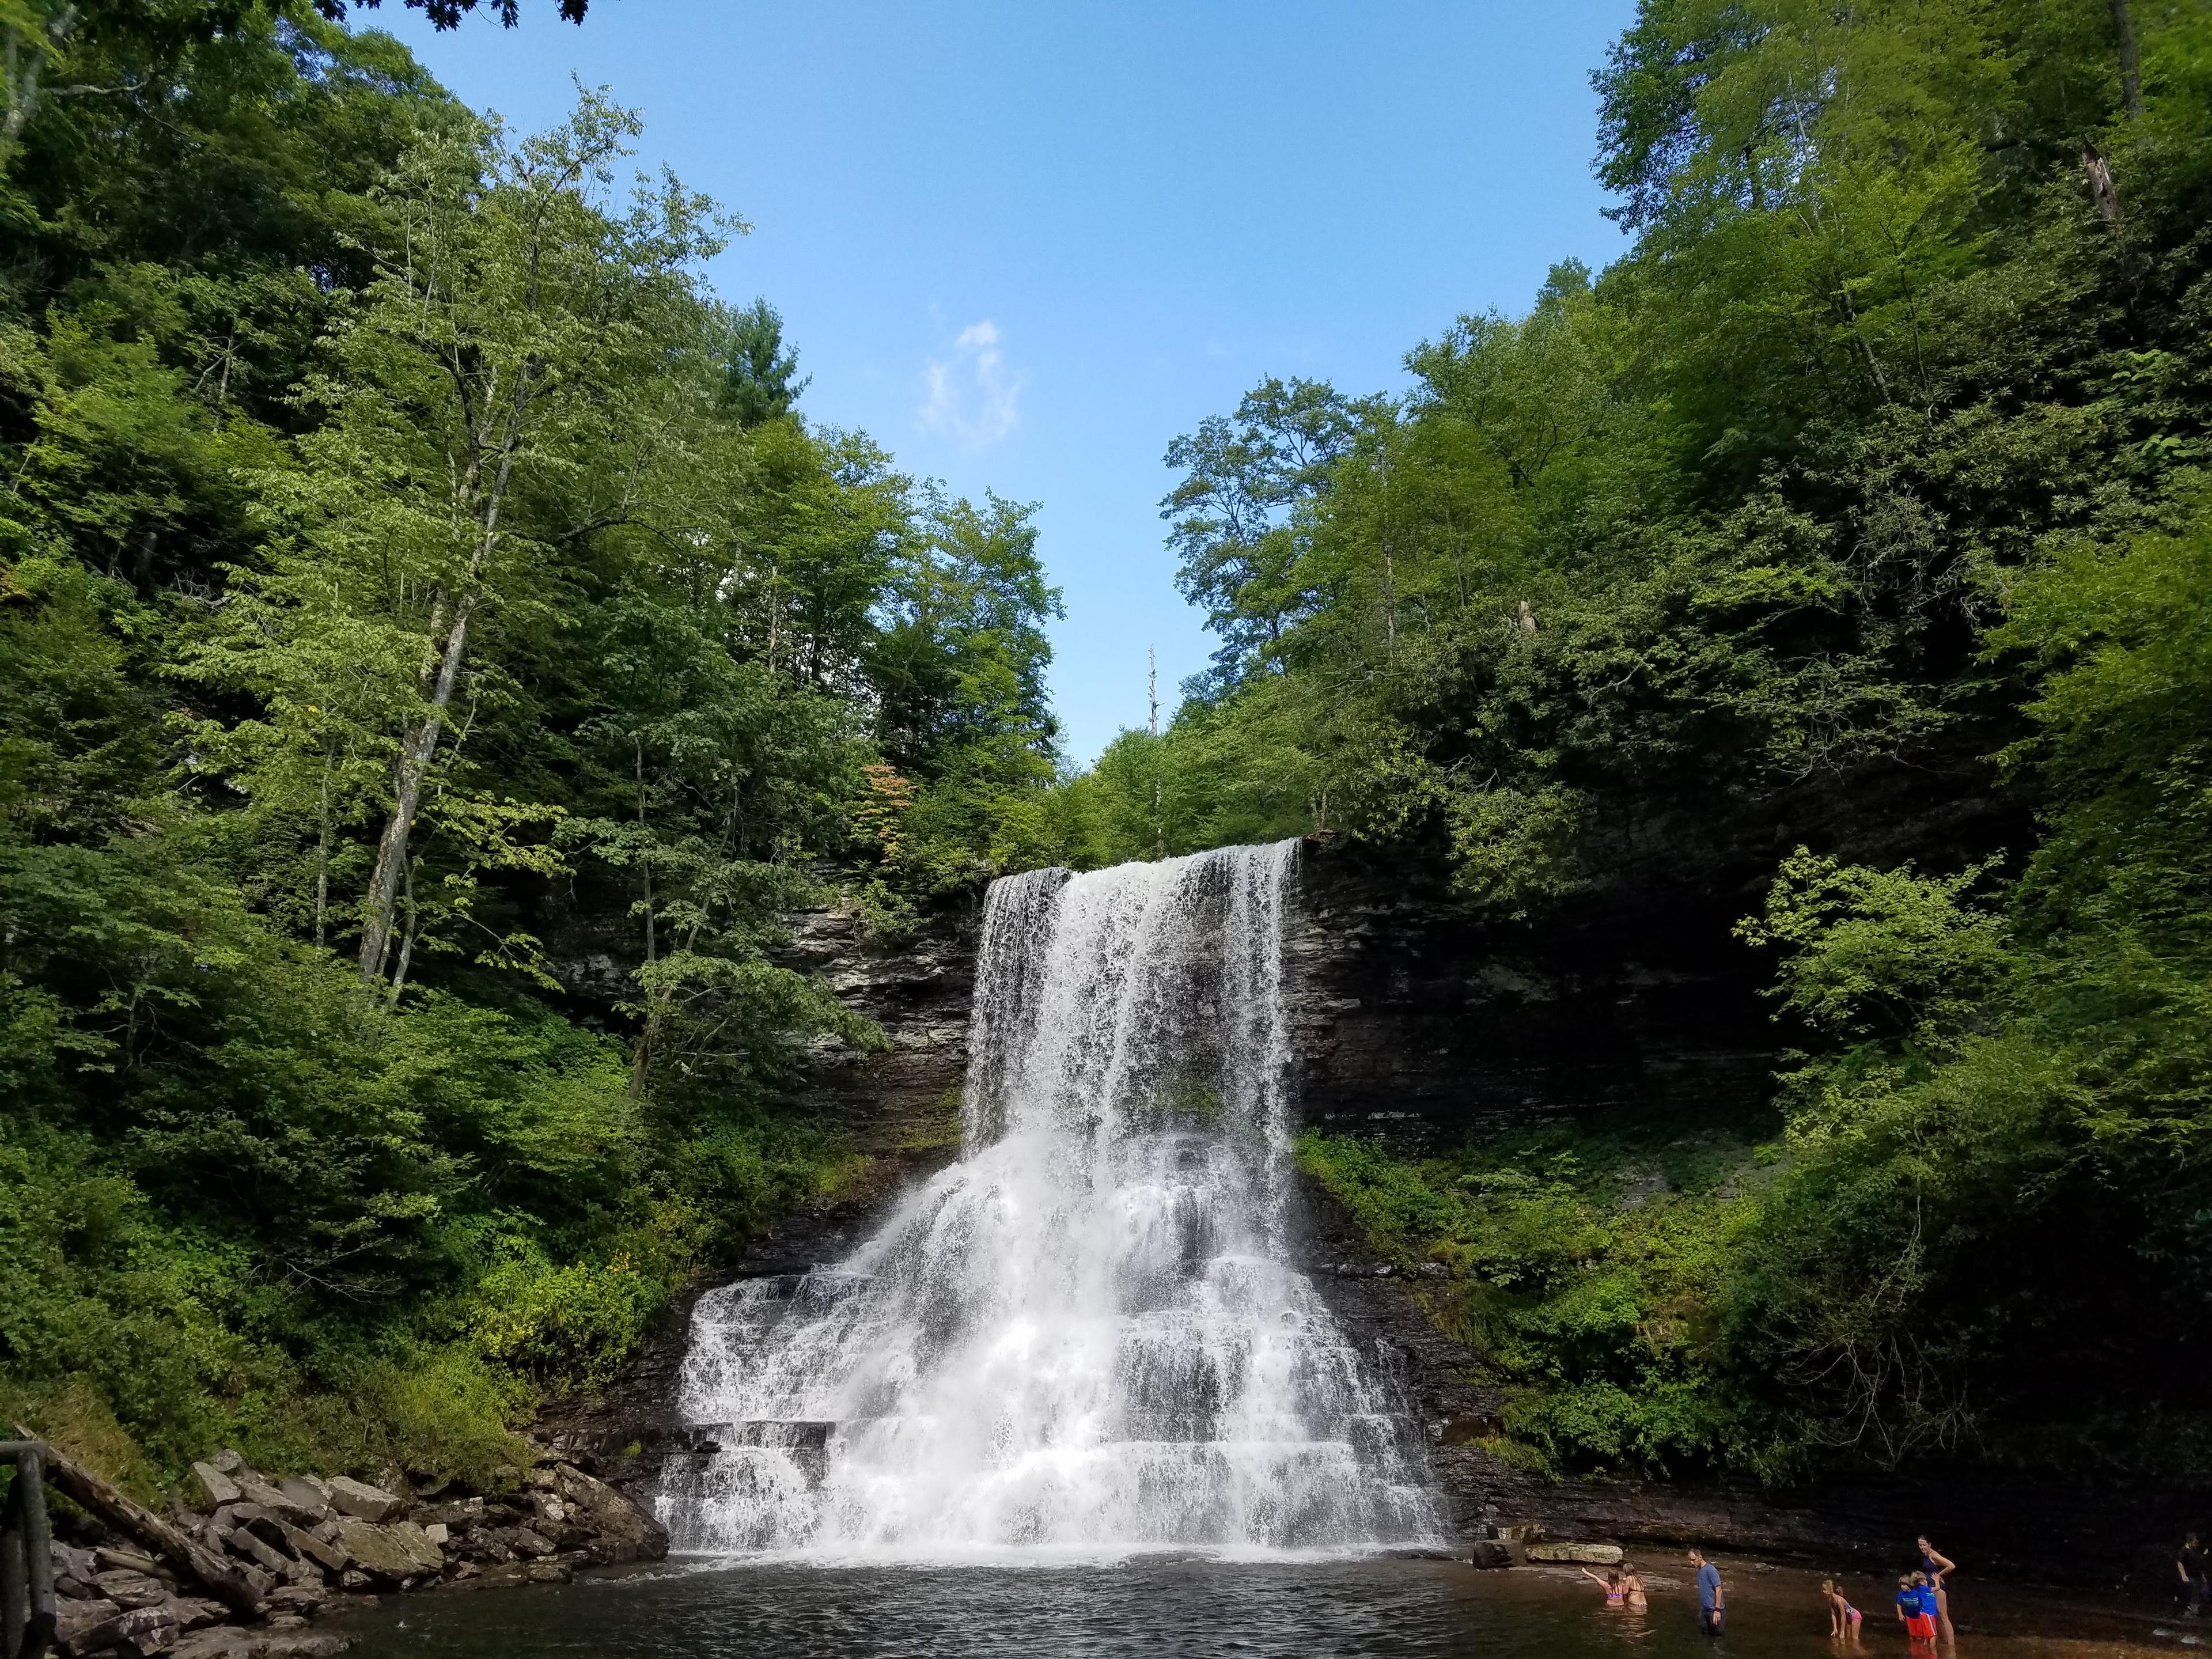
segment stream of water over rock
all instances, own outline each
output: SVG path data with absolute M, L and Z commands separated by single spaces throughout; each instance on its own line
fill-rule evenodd
M 1286 842 L 1079 874 L 1042 869 L 993 883 L 983 918 L 959 1161 L 920 1188 L 846 1261 L 795 1277 L 743 1281 L 711 1293 L 697 1306 L 679 1405 L 704 1451 L 671 1457 L 659 1501 L 678 1550 L 901 1560 L 1099 1559 L 1165 1547 L 1256 1556 L 1286 1551 L 1341 1553 L 1431 1540 L 1438 1527 L 1422 1449 L 1376 1355 L 1357 1351 L 1287 1255 L 1291 1158 L 1281 933 L 1297 844 Z

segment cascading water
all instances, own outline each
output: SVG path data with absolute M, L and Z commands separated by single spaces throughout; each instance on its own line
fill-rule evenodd
M 678 1550 L 945 1560 L 1021 1553 L 1091 1558 L 1170 1547 L 1243 1554 L 1425 1542 L 1437 1528 L 1419 1443 L 1384 1384 L 1284 1256 L 1289 1162 L 1281 915 L 1297 843 L 1288 842 L 1076 875 L 1048 869 L 995 881 L 987 897 L 963 1109 L 963 1157 L 908 1199 L 876 1236 L 841 1265 L 793 1279 L 743 1281 L 702 1298 L 682 1381 L 681 1410 L 712 1454 L 672 1456 L 663 1479 L 662 1512 Z

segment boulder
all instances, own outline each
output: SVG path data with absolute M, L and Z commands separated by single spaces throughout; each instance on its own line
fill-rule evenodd
M 554 1489 L 572 1512 L 572 1518 L 587 1524 L 605 1537 L 630 1547 L 635 1553 L 632 1559 L 659 1559 L 668 1553 L 668 1533 L 652 1515 L 613 1487 L 568 1463 L 556 1466 Z
M 189 1632 L 222 1622 L 228 1615 L 228 1609 L 220 1602 L 202 1598 L 177 1598 L 172 1604 L 181 1629 Z
M 224 1540 L 228 1548 L 240 1559 L 255 1564 L 270 1576 L 272 1583 L 284 1579 L 290 1559 L 281 1552 L 247 1528 L 242 1526 L 231 1532 Z
M 397 1582 L 425 1571 L 416 1552 L 390 1526 L 377 1526 L 346 1515 L 339 1520 L 337 1546 L 355 1567 L 373 1577 Z M 434 1551 L 430 1540 L 422 1540 L 422 1548 Z
M 167 1604 L 125 1609 L 111 1601 L 97 1601 L 58 1604 L 56 1644 L 70 1659 L 116 1649 L 142 1656 L 152 1656 L 174 1644 L 182 1632 L 174 1609 Z
M 238 1484 L 244 1502 L 260 1507 L 272 1516 L 294 1524 L 311 1527 L 319 1522 L 327 1514 L 328 1505 L 310 1488 L 301 1486 L 301 1498 L 297 1498 L 279 1486 L 265 1482 L 241 1480 Z
M 482 1521 L 485 1514 L 485 1501 L 479 1497 L 417 1505 L 411 1512 L 412 1518 L 426 1527 L 441 1523 L 451 1528 L 464 1529 Z
M 293 1585 L 281 1588 L 272 1593 L 269 1600 L 272 1607 L 292 1613 L 312 1614 L 321 1608 L 329 1599 L 330 1590 L 320 1585 Z
M 443 1554 L 438 1544 L 430 1539 L 423 1528 L 410 1521 L 399 1521 L 385 1528 L 408 1553 L 416 1571 L 433 1574 L 441 1571 L 445 1564 Z
M 168 1598 L 167 1588 L 151 1576 L 120 1567 L 99 1573 L 93 1581 L 100 1596 L 126 1610 L 158 1605 Z
M 329 1493 L 319 1484 L 306 1477 L 294 1476 L 277 1482 L 277 1489 L 295 1512 L 292 1516 L 300 1526 L 317 1525 L 328 1516 L 330 1507 Z
M 342 1476 L 331 1480 L 330 1503 L 339 1513 L 373 1523 L 381 1523 L 399 1513 L 404 1507 L 404 1500 L 391 1492 Z
M 348 1561 L 344 1553 L 334 1544 L 295 1527 L 286 1527 L 284 1542 L 295 1555 L 303 1560 L 311 1560 L 328 1571 L 342 1571 Z
M 234 1476 L 245 1468 L 243 1457 L 235 1449 L 225 1448 L 209 1461 L 210 1467 L 226 1475 Z
M 241 1495 L 237 1485 L 228 1474 L 210 1462 L 200 1462 L 192 1464 L 191 1470 L 199 1492 L 210 1506 L 216 1507 L 236 1502 Z
M 1576 1542 L 1533 1543 L 1526 1548 L 1526 1558 L 1533 1563 L 1569 1564 L 1595 1565 L 1617 1565 L 1625 1559 L 1621 1547 L 1610 1544 Z
M 422 1526 L 423 1533 L 431 1543 L 442 1548 L 450 1541 L 451 1534 L 450 1529 L 446 1523 L 434 1522 Z
M 1470 1565 L 1482 1569 L 1510 1568 L 1514 1565 L 1511 1552 L 1506 1545 L 1495 1540 L 1478 1539 L 1470 1543 Z
M 73 1656 L 96 1650 L 96 1645 L 106 1645 L 105 1639 L 95 1645 L 88 1645 L 85 1638 L 119 1617 L 125 1609 L 104 1598 L 56 1603 L 55 1644 L 63 1654 Z
M 540 1558 L 555 1553 L 555 1546 L 551 1541 L 531 1528 L 524 1527 L 514 1529 L 510 1547 L 518 1553 L 527 1557 Z

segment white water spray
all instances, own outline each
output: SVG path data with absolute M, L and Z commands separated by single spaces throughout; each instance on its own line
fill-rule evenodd
M 680 1409 L 714 1452 L 671 1457 L 659 1504 L 679 1551 L 935 1560 L 1023 1556 L 1090 1559 L 1172 1547 L 1245 1555 L 1426 1542 L 1437 1529 L 1419 1445 L 1370 1360 L 1349 1345 L 1307 1280 L 1284 1259 L 1290 1151 L 1285 1089 L 1289 1055 L 1282 984 L 1282 914 L 1295 842 L 1078 874 L 1044 869 L 993 883 L 983 923 L 959 1162 L 923 1186 L 845 1263 L 796 1278 L 743 1281 L 702 1298 L 683 1375 Z

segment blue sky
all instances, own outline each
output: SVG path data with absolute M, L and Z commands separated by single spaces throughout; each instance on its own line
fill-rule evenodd
M 392 0 L 357 19 L 399 34 L 453 92 L 526 128 L 550 124 L 568 106 L 573 74 L 645 113 L 644 166 L 666 165 L 753 224 L 710 271 L 727 299 L 769 298 L 812 380 L 801 404 L 812 420 L 866 429 L 911 472 L 1041 504 L 1041 550 L 1069 613 L 1055 631 L 1054 695 L 1073 758 L 1087 762 L 1120 728 L 1145 721 L 1146 647 L 1158 647 L 1163 696 L 1206 660 L 1209 638 L 1175 591 L 1157 504 L 1172 482 L 1160 459 L 1170 441 L 1269 374 L 1326 378 L 1356 393 L 1402 386 L 1402 354 L 1464 312 L 1524 310 L 1551 264 L 1570 255 L 1601 266 L 1625 248 L 1589 172 L 1596 118 L 1588 75 L 1633 12 L 1632 1 L 1245 0 L 758 3 L 752 0 L 597 0 L 580 29 L 557 22 L 552 0 L 525 0 L 523 26 L 509 33 L 481 18 L 443 36 Z

